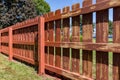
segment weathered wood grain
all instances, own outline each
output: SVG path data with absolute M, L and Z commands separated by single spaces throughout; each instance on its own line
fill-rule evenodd
M 70 25 L 69 22 L 70 24 L 70 19 L 69 18 L 65 18 L 64 20 L 63 18 L 63 38 L 62 42 L 69 42 L 70 41 L 69 38 L 70 37 L 69 34 Z M 62 61 L 63 65 L 62 63 L 62 68 L 66 70 L 70 70 L 70 49 L 68 48 L 63 48 L 63 63 Z M 63 10 L 63 14 L 65 12 L 69 12 L 70 11 L 70 7 L 65 7 Z
M 108 18 L 109 20 L 108 15 L 108 10 L 106 10 L 108 9 L 96 12 L 96 43 L 107 43 L 108 41 Z M 96 79 L 99 80 L 108 80 L 108 54 L 109 53 L 105 52 L 96 51 Z M 98 3 L 103 2 L 100 0 L 95 1 Z M 104 75 L 105 73 L 106 75 L 107 76 Z
M 48 38 L 49 34 L 48 35 L 49 27 L 49 22 L 46 22 L 45 25 L 45 41 L 48 42 Z M 47 46 L 45 46 L 45 63 L 48 64 L 49 62 L 49 52 L 48 51 L 49 47 Z
M 49 36 L 49 38 L 48 36 L 49 40 L 50 41 L 54 41 L 54 21 L 50 21 L 49 24 L 49 34 L 48 32 Z M 54 65 L 54 47 L 49 47 L 49 63 L 50 65 Z M 54 14 L 55 13 L 51 12 L 47 15 L 50 16 L 54 16 Z
M 120 41 L 120 16 L 119 11 L 120 13 L 120 7 L 115 7 L 117 8 L 113 8 L 113 43 L 118 43 L 119 45 Z M 114 53 L 113 54 L 113 80 L 119 80 L 120 78 L 120 61 L 119 63 L 120 59 L 120 54 Z
M 79 35 L 80 37 L 80 15 L 72 17 L 72 42 L 79 42 L 80 40 Z M 80 53 L 79 49 L 72 49 L 72 71 L 78 73 L 80 73 Z M 76 4 L 72 5 L 72 11 L 75 11 L 80 8 L 80 4 Z
M 56 25 L 54 26 L 56 27 L 55 30 L 55 42 L 61 42 L 61 19 L 57 20 L 55 22 Z M 61 48 L 60 47 L 56 47 L 56 51 L 55 49 L 56 53 L 55 58 L 55 66 L 60 68 L 61 66 Z M 61 14 L 61 10 L 59 9 L 60 10 L 56 10 L 55 15 L 58 16 Z
M 83 26 L 82 31 L 83 33 L 82 32 L 83 36 L 83 42 L 91 42 L 92 44 L 92 34 L 93 30 L 92 25 L 92 13 L 88 13 L 90 14 L 86 14 L 82 15 L 82 20 Z M 92 78 L 92 51 L 85 50 L 81 51 L 84 52 L 82 54 L 83 60 L 82 65 L 83 63 L 82 67 L 83 65 L 83 75 L 87 76 L 88 77 Z M 92 5 L 92 0 L 84 0 L 83 4 L 83 8 L 88 6 L 91 5 Z
M 66 12 L 61 14 L 58 16 L 54 16 L 45 18 L 45 22 L 47 22 L 57 20 L 62 18 L 66 18 L 79 15 L 86 14 L 99 11 L 111 8 L 118 7 L 120 6 L 120 1 L 118 0 L 103 0 L 105 1 L 102 0 L 102 2 L 91 5 L 88 6 L 83 8 L 80 8 L 75 11 L 71 11 L 67 13 Z M 102 6 L 102 7 L 101 8 L 101 6 Z

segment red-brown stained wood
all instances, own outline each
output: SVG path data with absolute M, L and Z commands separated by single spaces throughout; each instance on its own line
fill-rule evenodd
M 82 30 L 83 34 L 83 42 L 92 42 L 92 34 L 93 30 L 92 25 L 92 13 L 88 13 L 90 14 L 85 14 L 82 16 L 83 30 L 82 28 L 83 32 Z M 82 56 L 83 54 L 83 61 L 82 66 L 83 64 L 83 70 L 82 68 L 83 72 L 83 76 L 84 75 L 88 77 L 92 78 L 92 51 L 83 50 L 82 52 L 83 52 Z M 91 5 L 92 5 L 92 0 L 84 0 L 83 4 L 83 8 L 88 6 Z
M 75 3 L 77 4 L 73 4 L 72 7 L 72 11 L 76 11 L 80 9 L 80 3 Z
M 24 29 L 21 29 L 21 37 L 20 41 L 24 41 L 22 40 L 26 41 L 23 39 L 23 37 L 25 34 L 24 33 Z M 26 57 L 25 56 L 25 45 L 23 45 L 22 52 L 22 56 Z
M 36 28 L 36 26 L 34 27 L 35 30 L 34 30 L 34 41 L 35 41 L 35 46 L 34 46 L 35 47 L 34 50 L 35 50 L 35 54 L 32 55 L 35 55 L 35 57 L 38 57 L 38 54 L 37 53 L 38 53 L 38 45 L 37 45 L 38 44 L 37 42 L 38 42 L 38 27 Z M 38 61 L 38 59 L 35 59 L 36 61 Z M 45 28 L 45 27 L 44 28 Z M 45 29 L 44 29 L 45 30 Z M 36 41 L 37 41 L 37 42 Z M 37 63 L 37 62 L 36 62 Z
M 62 63 L 62 68 L 66 70 L 70 70 L 70 51 L 69 50 L 71 49 L 67 48 L 63 48 L 63 63 L 62 61 L 63 65 Z M 63 20 L 63 38 L 62 42 L 69 42 L 70 40 L 69 39 L 69 35 L 70 23 L 70 19 L 68 18 L 64 19 Z M 66 7 L 63 9 L 63 13 L 66 13 L 70 11 L 70 8 L 69 7 Z
M 32 40 L 37 38 L 38 39 L 36 35 L 36 37 L 32 36 L 35 34 L 34 27 L 35 26 L 31 26 L 29 29 L 31 30 L 29 32 L 30 36 L 29 34 L 30 39 L 26 41 L 29 42 L 33 42 L 35 40 Z M 39 52 L 35 53 L 33 52 L 34 50 L 34 46 L 30 45 L 27 47 L 29 47 L 28 50 L 29 51 L 28 54 L 30 55 L 30 59 L 33 59 L 33 56 L 37 54 Z M 36 63 L 38 60 L 37 59 L 39 58 L 35 57 L 36 59 Z M 37 39 L 36 42 L 38 42 Z M 38 28 L 37 26 L 36 28 Z M 35 46 L 35 43 L 34 44 Z
M 116 43 L 120 43 L 120 36 L 119 38 L 120 32 L 120 16 L 119 11 L 120 13 L 120 7 L 117 7 L 113 9 L 113 18 L 114 22 L 113 27 L 113 42 Z
M 80 42 L 80 15 L 72 17 L 72 42 Z M 80 71 L 79 66 L 80 68 L 80 53 L 79 49 L 72 49 L 72 71 L 77 73 L 81 73 L 78 71 Z M 80 8 L 80 4 L 79 3 L 77 4 L 72 5 L 72 11 L 74 11 Z
M 107 9 L 115 7 L 119 7 L 120 6 L 120 2 L 117 0 L 101 0 L 101 2 L 96 4 L 91 5 L 80 9 L 76 11 L 72 11 L 66 14 L 62 14 L 62 18 L 66 18 L 79 15 L 86 14 L 98 11 Z M 101 8 L 101 6 L 102 6 L 102 7 Z M 53 20 L 53 19 L 52 18 L 52 20 Z M 49 21 L 50 21 L 50 20 L 49 19 Z
M 48 28 L 49 30 L 48 26 L 49 28 L 49 23 L 47 21 L 45 24 L 45 40 L 47 43 L 48 39 Z M 49 62 L 49 55 L 48 50 L 48 46 L 45 46 L 45 63 L 48 64 Z
M 55 30 L 56 28 L 55 33 L 56 31 L 55 36 L 55 42 L 61 42 L 61 19 L 57 20 L 55 22 L 56 25 L 54 26 L 56 27 Z M 61 66 L 61 48 L 60 47 L 56 47 L 56 51 L 55 49 L 56 53 L 55 58 L 55 66 L 60 68 Z M 60 13 L 61 15 L 61 10 L 56 10 L 55 15 L 57 16 L 58 14 L 58 17 Z
M 104 10 L 96 12 L 96 23 L 97 21 L 96 28 L 96 43 L 107 43 L 108 41 L 108 10 Z M 109 53 L 105 52 L 96 51 L 96 64 L 97 62 L 96 67 L 96 79 L 99 80 L 108 80 L 108 54 Z M 101 2 L 101 0 L 97 0 L 97 3 Z M 107 75 L 104 75 L 105 74 Z
M 20 45 L 21 47 L 21 55 L 23 58 L 24 54 L 24 45 Z M 19 41 L 21 41 L 22 37 L 22 35 L 23 29 L 20 29 L 20 36 Z
M 30 32 L 29 34 L 30 30 L 30 29 L 29 27 L 27 31 L 25 31 L 25 37 L 27 38 L 23 39 L 27 42 L 29 41 Z
M 24 28 L 23 30 L 24 34 L 23 33 L 24 40 L 23 38 L 22 43 L 23 41 L 28 42 L 29 37 L 28 36 L 28 31 L 30 31 L 30 28 L 28 28 L 27 32 Z M 29 55 L 30 53 L 28 51 L 28 44 L 26 47 L 24 44 L 25 51 L 24 51 L 26 58 L 28 55 L 28 58 L 30 58 Z
M 38 59 L 39 63 L 38 74 L 40 75 L 45 74 L 45 55 L 44 48 L 45 44 L 44 46 L 45 41 L 44 43 L 45 40 L 44 37 L 45 37 L 44 32 L 44 23 L 45 21 L 43 17 L 39 17 L 38 26 Z
M 52 42 L 54 41 L 54 21 L 50 21 L 49 24 L 49 41 Z M 49 47 L 49 63 L 50 65 L 54 65 L 54 47 Z M 48 15 L 48 17 L 54 16 L 54 13 L 52 12 L 51 11 Z
M 120 80 L 120 74 L 119 76 L 120 72 L 120 54 L 114 53 L 113 56 L 113 80 Z
M 13 45 L 12 41 L 13 43 L 12 39 L 13 41 L 12 29 L 10 26 L 9 31 L 9 60 L 12 61 L 13 59 L 13 48 L 12 43 Z
M 83 50 L 83 75 L 88 76 L 86 77 L 91 77 L 92 79 L 92 51 Z
M 120 7 L 115 7 L 117 8 L 113 8 L 113 43 L 120 43 L 120 13 L 119 15 L 120 11 Z M 113 54 L 113 80 L 119 80 L 120 78 L 120 54 L 114 53 Z
M 56 67 L 49 65 L 46 64 L 45 66 L 47 70 L 54 72 L 60 75 L 64 75 L 62 76 L 66 77 L 70 79 L 62 78 L 62 80 L 94 80 L 92 79 L 87 77 L 79 74 L 77 73 L 76 73 L 66 70 Z

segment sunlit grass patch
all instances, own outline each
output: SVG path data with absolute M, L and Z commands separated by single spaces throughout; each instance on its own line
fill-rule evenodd
M 0 54 L 0 80 L 52 80 L 54 79 L 49 79 L 42 76 L 38 76 L 37 73 L 33 67 L 31 67 L 19 62 L 10 62 L 7 57 L 2 54 Z

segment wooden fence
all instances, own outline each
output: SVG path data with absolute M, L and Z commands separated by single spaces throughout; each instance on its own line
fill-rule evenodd
M 71 11 L 69 6 L 64 8 L 61 11 L 60 9 L 49 13 L 44 15 L 44 19 L 43 17 L 37 17 L 37 18 L 25 21 L 26 22 L 19 23 L 10 27 L 0 30 L 0 52 L 4 53 L 7 55 L 9 55 L 9 59 L 12 61 L 13 57 L 35 65 L 39 65 L 39 74 L 44 74 L 46 69 L 47 70 L 69 78 L 74 80 L 78 79 L 79 80 L 83 79 L 84 80 L 94 80 L 92 79 L 101 80 L 119 80 L 120 78 L 120 45 L 120 1 L 118 0 L 96 0 L 96 4 L 92 4 L 92 0 L 84 0 L 84 1 L 81 9 L 80 7 L 80 3 L 72 5 L 72 9 Z M 108 42 L 108 35 L 109 27 L 108 23 L 109 19 L 109 9 L 113 7 L 113 42 L 111 43 Z M 96 12 L 96 42 L 93 42 L 93 12 Z M 82 40 L 81 42 L 80 35 L 82 35 Z M 82 31 L 80 28 L 82 22 Z M 82 34 L 79 33 L 82 32 Z M 44 20 L 45 17 L 45 22 Z M 44 39 L 45 36 L 45 41 Z M 108 63 L 110 62 L 111 64 Z
M 0 30 L 0 52 L 1 52 L 9 56 L 9 60 L 12 60 L 14 58 L 27 62 L 34 65 L 39 66 L 38 74 L 39 72 L 39 74 L 43 74 L 44 72 L 44 57 L 41 56 L 44 56 L 44 33 L 43 35 L 44 31 L 44 18 L 42 17 L 37 17 L 34 19 L 28 20 L 17 24 L 4 29 Z

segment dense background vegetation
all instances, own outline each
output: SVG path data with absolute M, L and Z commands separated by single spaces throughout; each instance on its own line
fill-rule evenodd
M 17 23 L 18 22 L 24 21 L 24 20 L 36 17 L 37 15 L 41 15 L 45 13 L 50 11 L 50 7 L 48 3 L 43 0 L 0 0 L 0 27 L 4 28 Z

